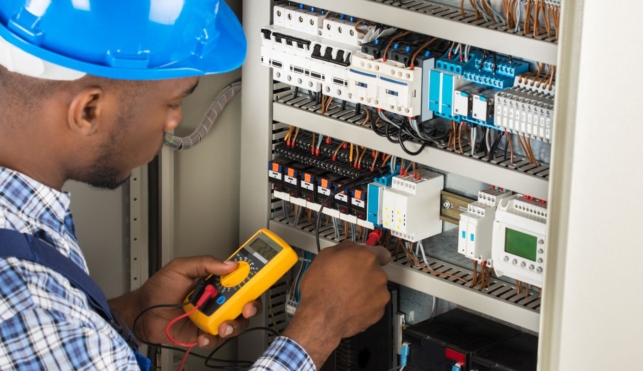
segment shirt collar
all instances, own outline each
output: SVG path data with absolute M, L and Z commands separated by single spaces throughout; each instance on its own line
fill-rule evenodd
M 25 218 L 33 219 L 61 233 L 70 222 L 65 220 L 71 218 L 71 214 L 69 210 L 70 201 L 70 197 L 68 193 L 55 190 L 25 175 L 13 170 L 0 167 L 0 205 L 17 213 L 24 215 Z

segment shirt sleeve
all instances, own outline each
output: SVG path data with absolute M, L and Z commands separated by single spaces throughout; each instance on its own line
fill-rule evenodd
M 278 337 L 268 348 L 264 353 L 250 369 L 249 371 L 316 371 L 316 367 L 308 354 L 298 343 L 291 339 L 286 337 Z
M 12 317 L 0 322 L 0 337 L 2 341 L 0 348 L 0 369 L 7 367 L 18 370 L 139 370 L 134 354 L 126 343 L 119 337 L 113 337 L 84 325 L 80 322 L 57 311 L 35 307 L 33 309 L 20 312 Z

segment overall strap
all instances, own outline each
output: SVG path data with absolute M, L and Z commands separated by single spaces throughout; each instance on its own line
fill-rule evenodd
M 22 260 L 34 262 L 57 272 L 63 276 L 76 288 L 82 291 L 85 295 L 91 308 L 103 318 L 118 332 L 134 351 L 141 370 L 149 370 L 149 360 L 138 353 L 138 345 L 133 335 L 124 323 L 114 316 L 102 291 L 92 278 L 81 268 L 49 244 L 29 234 L 23 234 L 12 230 L 0 229 L 0 258 L 7 258 L 14 257 Z
M 85 293 L 91 307 L 95 311 L 110 323 L 114 321 L 114 318 L 108 304 L 107 300 L 99 286 L 93 281 L 86 272 L 68 258 L 62 255 L 57 249 L 45 242 L 29 234 L 23 234 L 16 231 L 4 229 L 0 229 L 0 258 L 5 258 L 14 257 L 19 259 L 33 262 L 49 268 L 64 276 L 72 285 Z

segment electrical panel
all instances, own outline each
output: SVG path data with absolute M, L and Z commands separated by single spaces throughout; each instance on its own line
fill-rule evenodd
M 288 241 L 290 236 L 310 252 L 346 240 L 365 241 L 372 230 L 382 231 L 381 243 L 394 255 L 392 280 L 430 295 L 435 285 L 448 285 L 439 289 L 443 299 L 499 319 L 510 318 L 514 324 L 538 332 L 538 319 L 546 257 L 547 199 L 554 112 L 559 3 L 546 1 L 534 4 L 486 1 L 451 7 L 426 1 L 389 7 L 417 20 L 450 19 L 444 30 L 429 27 L 435 32 L 422 32 L 422 22 L 412 22 L 413 29 L 406 29 L 402 17 L 389 17 L 349 6 L 332 0 L 321 9 L 306 2 L 275 2 L 271 22 L 256 30 L 261 40 L 261 63 L 273 75 L 273 107 L 268 179 L 271 189 L 270 226 Z M 472 356 L 492 343 L 479 348 L 456 351 L 466 355 L 466 368 Z M 457 213 L 444 197 L 445 192 L 459 198 Z M 472 43 L 463 43 L 458 28 L 464 25 L 472 32 L 464 38 Z M 493 41 L 497 39 L 525 43 L 515 48 Z

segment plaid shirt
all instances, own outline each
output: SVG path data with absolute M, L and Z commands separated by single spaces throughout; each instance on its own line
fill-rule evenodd
M 139 368 L 132 350 L 122 338 L 102 317 L 92 310 L 84 293 L 71 286 L 68 280 L 56 272 L 38 264 L 13 258 L 0 259 L 0 369 L 39 370 L 138 370 Z M 47 242 L 87 272 L 87 266 L 77 241 L 72 217 L 69 208 L 70 200 L 68 194 L 54 190 L 12 170 L 0 168 L 0 228 L 31 234 Z M 276 371 L 315 370 L 314 365 L 304 350 L 291 339 L 280 338 L 275 341 L 252 369 L 258 371 Z

